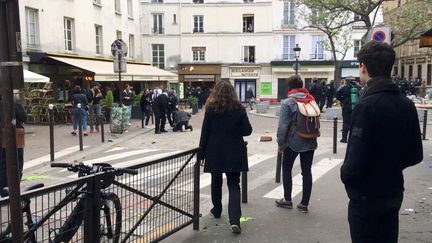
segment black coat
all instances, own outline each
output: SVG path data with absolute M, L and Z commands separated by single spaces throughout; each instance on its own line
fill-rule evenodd
M 200 146 L 201 150 L 198 156 L 200 160 L 205 159 L 204 172 L 216 172 L 220 173 L 227 172 L 235 172 L 248 171 L 247 154 L 246 148 L 244 143 L 243 136 L 249 136 L 252 132 L 252 127 L 248 119 L 245 109 L 243 108 L 220 114 L 216 113 L 212 108 L 206 110 L 201 133 Z
M 348 144 L 346 155 L 341 171 L 341 178 L 351 199 L 359 200 L 381 198 L 392 198 L 403 195 L 403 169 L 421 162 L 423 158 L 423 151 L 417 112 L 413 103 L 401 93 L 396 85 L 390 79 L 376 79 L 369 81 L 367 89 L 353 111 Z
M 168 98 L 166 94 L 161 94 L 157 96 L 153 102 L 153 106 L 152 106 L 154 113 L 166 114 L 168 111 Z

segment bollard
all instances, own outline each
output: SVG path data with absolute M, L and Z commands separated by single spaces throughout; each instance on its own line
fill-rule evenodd
M 275 181 L 276 183 L 280 183 L 281 177 L 281 169 L 282 157 L 282 153 L 279 152 L 279 149 L 278 149 L 277 153 L 277 157 L 276 174 Z
M 338 118 L 336 117 L 334 117 L 333 135 L 333 154 L 336 154 L 337 152 L 337 124 Z
M 241 192 L 242 199 L 242 203 L 247 203 L 248 201 L 248 194 L 247 189 L 248 185 L 247 178 L 247 172 L 245 171 L 241 173 L 241 177 L 242 193 Z
M 100 115 L 99 118 L 99 122 L 101 129 L 101 140 L 103 144 L 105 142 L 104 133 L 104 124 L 103 115 Z
M 79 150 L 82 151 L 83 151 L 83 138 L 82 123 L 81 118 L 82 120 L 81 109 L 82 105 L 79 103 L 77 104 L 78 114 L 78 121 L 79 137 Z
M 154 114 L 152 110 L 151 115 L 151 120 L 153 126 L 154 124 Z
M 49 118 L 50 137 L 50 161 L 54 161 L 55 160 L 54 155 L 54 115 L 53 110 L 54 106 L 53 104 L 49 104 L 48 108 Z
M 426 139 L 427 123 L 427 110 L 428 109 L 424 110 L 423 123 L 423 134 L 422 132 L 423 138 L 421 139 L 426 140 L 428 139 Z

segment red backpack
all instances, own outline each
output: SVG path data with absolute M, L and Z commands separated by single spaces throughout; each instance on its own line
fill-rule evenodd
M 312 139 L 320 137 L 320 111 L 319 107 L 315 101 L 313 101 L 306 103 L 299 102 L 294 99 L 298 106 L 298 110 L 297 119 L 293 126 L 298 136 L 305 139 Z

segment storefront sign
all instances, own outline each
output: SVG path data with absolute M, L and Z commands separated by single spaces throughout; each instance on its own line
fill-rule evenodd
M 233 78 L 250 78 L 255 79 L 259 78 L 260 72 L 260 68 L 258 67 L 231 67 L 230 70 L 230 77 Z
M 421 64 L 426 63 L 426 57 L 422 57 L 420 58 L 416 58 L 416 62 L 417 64 Z
M 411 59 L 405 59 L 404 63 L 407 64 L 414 64 L 415 61 L 414 58 L 409 58 Z
M 261 82 L 261 95 L 271 95 L 272 93 L 272 83 L 270 82 Z
M 95 75 L 95 81 L 119 81 L 119 79 L 118 75 Z M 123 80 L 121 81 L 132 81 L 132 76 L 128 75 L 122 75 L 121 79 Z

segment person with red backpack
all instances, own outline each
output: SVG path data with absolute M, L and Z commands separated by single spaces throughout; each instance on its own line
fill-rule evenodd
M 320 110 L 313 96 L 309 93 L 307 89 L 303 88 L 303 82 L 300 76 L 294 75 L 289 78 L 287 82 L 288 90 L 288 98 L 281 101 L 281 107 L 277 135 L 277 140 L 279 148 L 279 153 L 283 153 L 282 170 L 283 176 L 284 198 L 275 201 L 276 206 L 292 209 L 293 205 L 291 196 L 292 190 L 292 170 L 295 159 L 300 153 L 300 161 L 303 179 L 303 193 L 301 202 L 296 207 L 303 213 L 308 213 L 308 208 L 312 187 L 312 176 L 311 169 L 313 160 L 314 152 L 317 148 L 317 139 L 320 135 Z

